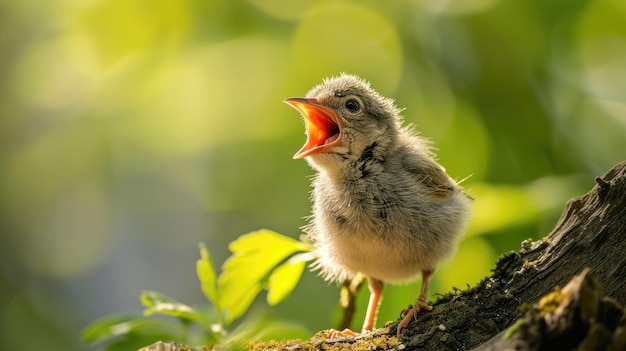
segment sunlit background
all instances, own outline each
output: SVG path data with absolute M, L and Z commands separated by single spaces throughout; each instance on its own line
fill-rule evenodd
M 107 0 L 3 1 L 0 5 L 0 183 L 1 199 L 0 348 L 4 350 L 81 350 L 80 330 L 100 316 L 141 311 L 138 295 L 145 289 L 156 290 L 192 305 L 206 304 L 195 275 L 198 242 L 205 242 L 218 266 L 228 257 L 227 243 L 247 232 L 264 227 L 297 238 L 310 207 L 308 196 L 310 170 L 304 161 L 291 158 L 305 140 L 300 116 L 281 101 L 288 96 L 300 96 L 324 78 L 344 71 L 365 77 L 381 94 L 395 98 L 407 120 L 437 144 L 439 160 L 455 179 L 468 178 L 463 184 L 474 197 L 474 219 L 455 259 L 436 273 L 430 296 L 474 284 L 491 269 L 498 254 L 518 248 L 522 239 L 544 237 L 555 223 L 567 199 L 591 189 L 594 179 L 626 156 L 626 4 L 623 0 L 569 1 L 522 0 L 306 1 L 271 0 L 203 1 Z M 338 288 L 307 272 L 291 297 L 281 305 L 268 309 L 261 295 L 252 311 L 266 318 L 294 322 L 312 332 L 335 326 L 339 316 Z M 386 289 L 378 324 L 397 319 L 400 310 L 415 300 L 420 282 Z M 359 327 L 368 293 L 362 292 L 354 327 Z

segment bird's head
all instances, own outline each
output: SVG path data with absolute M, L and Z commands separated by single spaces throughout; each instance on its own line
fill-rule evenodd
M 289 98 L 284 101 L 293 107 L 304 117 L 307 137 L 305 144 L 294 156 L 295 159 L 307 157 L 316 164 L 361 158 L 364 152 L 371 152 L 375 145 L 381 150 L 388 150 L 395 145 L 401 122 L 399 114 L 400 110 L 395 106 L 393 100 L 384 97 L 371 88 L 369 83 L 354 75 L 343 74 L 339 76 L 327 79 L 321 84 L 310 90 L 304 98 Z

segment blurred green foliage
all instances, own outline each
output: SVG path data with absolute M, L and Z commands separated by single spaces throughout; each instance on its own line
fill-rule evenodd
M 297 285 L 305 267 L 305 263 L 313 258 L 311 252 L 313 247 L 308 243 L 298 241 L 269 230 L 260 230 L 243 235 L 230 244 L 231 255 L 218 276 L 205 245 L 200 243 L 200 258 L 196 264 L 196 271 L 204 294 L 210 304 L 195 308 L 154 291 L 144 291 L 140 298 L 144 308 L 143 315 L 147 317 L 154 315 L 163 315 L 175 317 L 178 321 L 158 321 L 130 315 L 103 318 L 90 324 L 82 333 L 83 341 L 108 351 L 137 349 L 137 340 L 142 340 L 144 346 L 155 343 L 155 330 L 162 333 L 160 340 L 172 340 L 189 345 L 194 343 L 212 348 L 219 345 L 219 349 L 238 350 L 248 343 L 259 340 L 270 340 L 278 335 L 279 338 L 305 338 L 308 334 L 297 322 L 283 323 L 276 321 L 266 322 L 252 318 L 233 329 L 231 325 L 248 310 L 254 299 L 263 289 L 267 290 L 267 301 L 269 305 L 276 305 L 285 299 Z
M 473 222 L 455 260 L 435 274 L 432 294 L 474 283 L 489 271 L 498 253 L 517 248 L 522 239 L 547 235 L 568 198 L 590 189 L 593 179 L 625 156 L 626 144 L 626 3 L 618 0 L 510 0 L 324 1 L 250 0 L 219 1 L 73 0 L 0 2 L 0 236 L 0 349 L 78 350 L 80 328 L 100 316 L 140 309 L 136 296 L 144 289 L 157 290 L 191 303 L 204 301 L 193 270 L 197 242 L 208 242 L 215 262 L 225 262 L 228 243 L 243 233 L 266 227 L 297 238 L 309 209 L 307 176 L 312 174 L 304 162 L 290 159 L 305 139 L 298 115 L 281 102 L 285 97 L 302 95 L 325 77 L 345 71 L 367 78 L 378 91 L 405 107 L 406 120 L 435 142 L 441 163 L 458 179 L 470 176 L 463 184 L 475 198 Z M 257 302 L 248 317 L 266 316 L 268 320 L 296 320 L 313 332 L 337 323 L 339 289 L 306 272 L 290 298 L 273 309 Z M 420 283 L 386 288 L 378 325 L 392 319 L 415 298 Z M 367 294 L 361 294 L 360 307 L 366 304 Z

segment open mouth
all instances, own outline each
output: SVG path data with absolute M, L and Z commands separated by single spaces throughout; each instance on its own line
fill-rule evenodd
M 342 130 L 339 118 L 334 110 L 319 104 L 315 99 L 299 98 L 289 98 L 284 101 L 298 111 L 304 118 L 307 137 L 307 140 L 303 146 L 293 157 L 297 159 L 316 154 L 329 152 L 334 147 L 338 145 L 341 141 Z

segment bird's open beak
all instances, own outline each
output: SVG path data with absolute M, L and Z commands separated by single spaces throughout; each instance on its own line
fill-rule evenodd
M 325 106 L 318 104 L 315 99 L 299 98 L 288 98 L 283 101 L 294 108 L 304 117 L 307 137 L 307 141 L 303 146 L 293 157 L 295 159 L 303 158 L 310 155 L 329 152 L 334 147 L 341 143 L 342 130 L 341 121 L 334 110 Z

